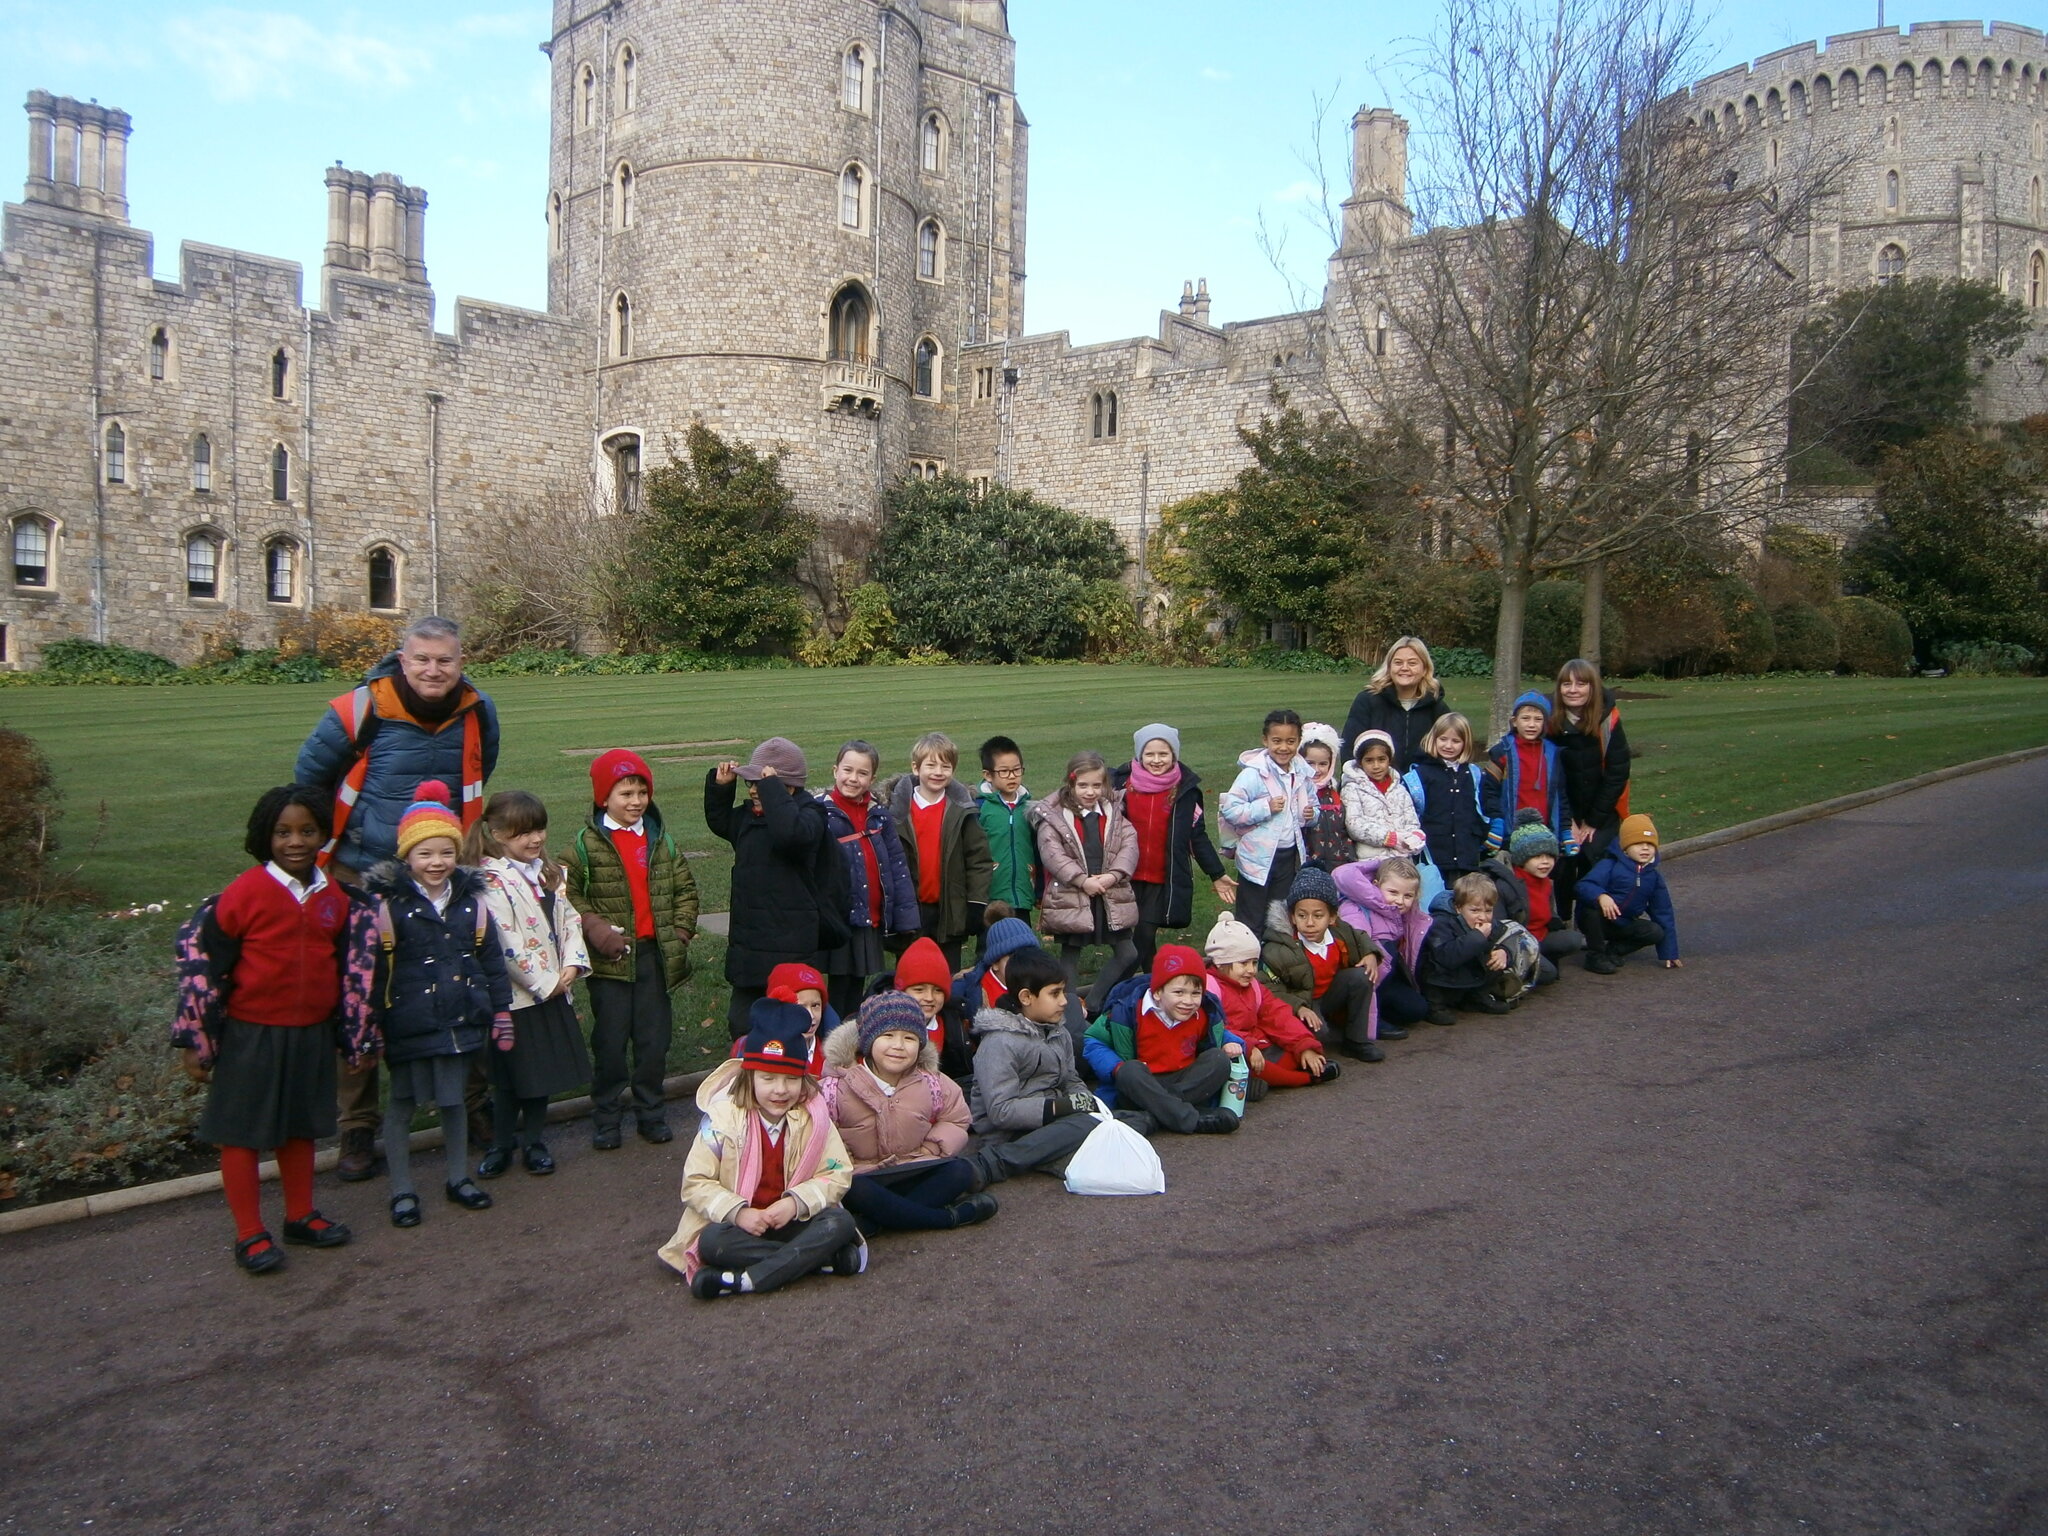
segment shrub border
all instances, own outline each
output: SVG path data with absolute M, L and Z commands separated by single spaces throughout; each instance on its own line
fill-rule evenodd
M 1829 817 L 1942 782 L 2025 762 L 2048 754 L 2048 743 L 1936 770 L 1899 781 L 1675 841 L 1662 849 L 1663 858 L 1680 858 Z M 137 1208 L 221 1189 L 219 1171 L 208 1172 L 0 1213 L 0 1236 Z M 591 1112 L 588 1095 L 553 1103 L 547 1117 L 551 1124 L 580 1118 Z M 664 1083 L 665 1098 L 673 1100 L 694 1091 L 709 1075 L 706 1071 L 669 1076 Z M 411 1134 L 413 1151 L 441 1147 L 443 1133 L 435 1127 Z M 339 1159 L 339 1148 L 328 1148 L 315 1155 L 315 1172 L 330 1171 Z M 279 1172 L 274 1161 L 260 1164 L 260 1179 L 274 1182 Z

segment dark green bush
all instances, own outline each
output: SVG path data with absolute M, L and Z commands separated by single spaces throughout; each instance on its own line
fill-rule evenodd
M 676 650 L 587 656 L 571 651 L 528 651 L 513 651 L 497 659 L 465 668 L 470 677 L 605 675 L 645 675 L 791 668 L 795 663 L 784 657 L 710 655 L 696 651 Z
M 1980 676 L 2007 676 L 2028 674 L 2036 669 L 2039 658 L 2033 651 L 2022 645 L 1994 641 L 1957 643 L 1941 648 L 1935 659 L 1954 674 Z
M 1856 674 L 1897 677 L 1911 674 L 1914 655 L 1912 632 L 1903 617 L 1887 606 L 1869 597 L 1851 596 L 1839 599 L 1828 609 L 1840 634 L 1840 665 L 1844 670 Z
M 1841 636 L 1833 619 L 1811 602 L 1795 600 L 1780 604 L 1771 614 L 1776 640 L 1775 668 L 1782 671 L 1832 672 L 1840 662 Z
M 1553 676 L 1563 664 L 1579 655 L 1584 598 L 1584 583 L 1567 578 L 1536 582 L 1529 590 L 1524 624 L 1523 671 L 1530 675 Z M 1626 653 L 1626 633 L 1620 614 L 1610 605 L 1602 604 L 1602 649 L 1606 654 L 1620 656 Z
M 104 644 L 80 638 L 55 641 L 42 650 L 42 671 L 72 681 L 117 682 L 152 682 L 167 678 L 180 671 L 176 663 L 158 654 L 124 646 Z
M 1431 655 L 1437 675 L 1441 678 L 1474 678 L 1491 677 L 1493 670 L 1493 659 L 1486 650 L 1466 646 L 1432 647 Z
M 53 825 L 61 814 L 53 770 L 35 740 L 20 732 L 0 726 L 0 899 L 17 898 L 40 887 L 56 844 Z
M 1776 643 L 1774 623 L 1756 591 L 1747 581 L 1732 576 L 1721 578 L 1715 585 L 1726 629 L 1726 644 L 1716 659 L 1725 663 L 1712 669 L 1742 675 L 1760 675 L 1770 670 L 1774 662 Z

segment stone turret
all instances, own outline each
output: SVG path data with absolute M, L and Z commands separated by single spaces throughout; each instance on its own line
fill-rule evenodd
M 1356 254 L 1384 248 L 1411 235 L 1413 215 L 1405 203 L 1408 121 L 1385 107 L 1361 108 L 1352 121 L 1352 196 L 1343 203 L 1342 254 Z
M 424 253 L 424 221 L 428 195 L 423 189 L 406 185 L 400 178 L 387 172 L 372 176 L 348 170 L 338 162 L 324 175 L 328 193 L 328 220 L 323 262 L 327 269 L 363 273 L 389 281 L 424 284 L 428 281 Z
M 126 112 L 36 90 L 29 93 L 24 107 L 29 120 L 28 162 L 24 201 L 62 207 L 126 224 L 129 210 L 125 191 L 127 146 L 133 122 Z

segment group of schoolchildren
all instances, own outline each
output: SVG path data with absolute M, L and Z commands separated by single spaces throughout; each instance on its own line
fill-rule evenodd
M 840 748 L 828 790 L 812 792 L 802 751 L 782 737 L 706 774 L 706 823 L 735 849 L 727 966 L 734 1052 L 699 1085 L 678 1229 L 659 1254 L 702 1298 L 771 1290 L 809 1273 L 861 1274 L 875 1232 L 971 1226 L 997 1213 L 991 1186 L 1032 1170 L 1059 1175 L 1108 1120 L 1144 1134 L 1229 1134 L 1270 1090 L 1334 1082 L 1341 1056 L 1372 1064 L 1413 1026 L 1513 1011 L 1572 954 L 1603 975 L 1646 946 L 1677 967 L 1677 934 L 1650 818 L 1626 813 L 1627 748 L 1612 701 L 1588 663 L 1568 663 L 1554 692 L 1517 698 L 1508 735 L 1482 755 L 1467 718 L 1446 708 L 1421 640 L 1404 636 L 1339 730 L 1274 709 L 1218 802 L 1224 850 L 1210 837 L 1201 788 L 1172 725 L 1141 727 L 1126 763 L 1076 753 L 1052 795 L 1033 798 L 1013 739 L 984 742 L 978 792 L 958 781 L 958 749 L 938 732 L 918 739 L 907 772 L 880 785 L 881 753 L 864 740 Z M 199 1134 L 219 1147 L 239 1266 L 260 1275 L 285 1262 L 260 1210 L 258 1154 L 275 1148 L 284 1197 L 283 1244 L 333 1248 L 351 1236 L 313 1206 L 313 1141 L 334 1131 L 337 1060 L 392 1069 L 384 1139 L 394 1226 L 423 1220 L 407 1149 L 416 1110 L 435 1105 L 445 1140 L 448 1202 L 475 1211 L 494 1203 L 479 1181 L 555 1171 L 544 1137 L 550 1099 L 590 1085 L 593 1149 L 617 1150 L 628 1111 L 645 1141 L 670 1142 L 663 1089 L 673 990 L 687 975 L 699 904 L 687 861 L 663 825 L 646 760 L 619 748 L 592 763 L 592 806 L 559 864 L 549 856 L 547 808 L 523 790 L 493 794 L 466 829 L 442 783 L 425 783 L 398 825 L 397 859 L 346 885 L 322 868 L 331 801 L 303 784 L 270 790 L 253 810 L 245 844 L 254 866 L 201 908 L 181 936 L 178 1044 L 210 1090 Z M 1191 925 L 1197 865 L 1224 905 L 1200 951 L 1159 937 Z M 491 1084 L 492 1141 L 472 1167 L 464 1099 L 476 1072 Z M 1084 993 L 1079 963 L 1089 945 L 1109 953 Z M 570 997 L 580 981 L 589 1000 L 589 1040 Z

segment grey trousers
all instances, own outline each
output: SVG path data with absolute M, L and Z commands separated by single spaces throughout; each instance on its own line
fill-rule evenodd
M 756 1237 L 734 1223 L 714 1223 L 704 1228 L 698 1240 L 699 1261 L 707 1268 L 749 1275 L 754 1293 L 770 1292 L 832 1263 L 839 1249 L 859 1239 L 855 1218 L 841 1206 L 831 1206 L 814 1218 L 799 1220 Z
M 593 1063 L 592 1099 L 594 1127 L 612 1129 L 621 1123 L 629 1088 L 633 1111 L 640 1125 L 651 1125 L 665 1121 L 664 1077 L 673 1031 L 672 1008 L 658 941 L 636 942 L 636 972 L 631 982 L 593 978 L 587 983 L 592 1015 L 590 1043 Z M 628 1067 L 629 1044 L 633 1058 Z
M 1193 1134 L 1202 1108 L 1218 1097 L 1230 1074 L 1230 1060 L 1220 1046 L 1201 1052 L 1189 1067 L 1166 1074 L 1155 1074 L 1139 1060 L 1126 1061 L 1117 1068 L 1113 1079 L 1119 1103 L 1150 1115 L 1161 1128 L 1181 1134 Z

